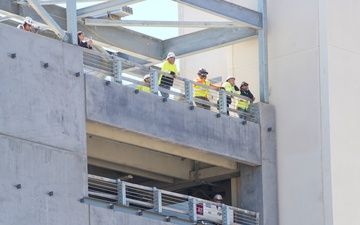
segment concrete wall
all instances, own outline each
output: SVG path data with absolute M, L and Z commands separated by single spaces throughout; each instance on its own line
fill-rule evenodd
M 79 199 L 87 194 L 87 165 L 85 125 L 84 76 L 77 78 L 72 74 L 82 71 L 82 61 L 81 52 L 78 48 L 47 38 L 4 25 L 0 25 L 1 52 L 0 57 L 0 67 L 2 72 L 0 78 L 0 147 L 1 151 L 0 164 L 0 225 L 18 225 L 37 224 L 41 225 L 82 224 L 89 224 L 88 210 L 86 205 L 79 203 Z M 9 57 L 7 53 L 16 53 L 16 58 Z M 47 69 L 41 65 L 45 62 L 50 65 Z M 21 183 L 20 190 L 14 187 Z M 46 194 L 52 191 L 53 197 Z
M 259 124 L 249 122 L 244 126 L 239 119 L 226 116 L 220 118 L 216 118 L 216 113 L 198 108 L 191 110 L 184 104 L 172 101 L 163 102 L 161 97 L 143 92 L 136 94 L 132 88 L 114 83 L 109 86 L 106 86 L 103 79 L 91 76 L 86 76 L 87 102 L 87 118 L 91 120 L 138 133 L 143 134 L 166 141 L 202 150 L 224 156 L 235 160 L 257 165 L 261 165 L 260 142 L 260 135 Z

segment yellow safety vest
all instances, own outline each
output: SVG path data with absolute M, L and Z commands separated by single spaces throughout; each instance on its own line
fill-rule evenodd
M 237 108 L 240 108 L 244 110 L 248 110 L 250 103 L 251 102 L 244 99 L 238 98 L 238 101 Z M 241 95 L 241 92 L 239 91 L 235 92 L 240 95 Z
M 202 86 L 201 86 L 194 84 L 194 97 L 203 97 L 208 98 L 209 93 L 209 89 Z M 207 80 L 205 80 L 205 83 L 201 82 L 201 80 L 199 79 L 195 79 L 195 81 L 200 83 L 203 84 L 210 86 L 210 82 Z
M 151 91 L 150 87 L 146 86 L 138 85 L 137 89 L 140 90 L 144 91 L 145 92 L 151 93 Z

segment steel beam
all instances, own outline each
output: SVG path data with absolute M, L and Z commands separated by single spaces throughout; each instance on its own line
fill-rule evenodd
M 210 28 L 205 30 L 204 30 L 173 38 L 171 39 L 165 40 L 163 46 L 164 50 L 162 55 L 165 59 L 167 52 L 171 51 L 175 52 L 177 56 L 182 57 L 199 53 L 207 51 L 236 43 L 253 38 L 257 37 L 257 30 L 250 28 Z
M 61 27 L 59 26 L 49 14 L 36 0 L 28 0 L 29 3 L 33 8 L 40 16 L 50 27 L 50 28 L 54 30 L 55 34 L 61 39 L 66 42 L 67 40 L 68 42 L 68 37 Z
M 258 0 L 259 10 L 262 12 L 263 16 L 263 29 L 259 31 L 258 46 L 259 44 L 259 67 L 260 93 L 260 102 L 269 103 L 269 94 L 268 73 L 268 54 L 267 33 L 267 0 Z
M 244 24 L 245 26 L 257 29 L 262 29 L 262 17 L 261 13 L 255 11 L 223 0 L 173 0 L 179 3 L 184 4 L 197 9 L 220 17 Z
M 242 25 L 238 23 L 232 22 L 207 21 L 154 21 L 132 20 L 119 20 L 99 19 L 95 19 L 88 18 L 84 19 L 84 24 L 90 26 L 110 26 L 114 27 L 127 26 L 153 27 L 182 27 L 205 28 L 209 28 L 230 27 L 241 27 Z
M 77 15 L 79 19 L 82 18 L 100 14 L 105 13 L 108 11 L 119 9 L 126 5 L 131 4 L 137 3 L 142 1 L 144 0 L 112 0 L 114 1 L 109 1 L 91 6 L 80 9 L 77 11 Z

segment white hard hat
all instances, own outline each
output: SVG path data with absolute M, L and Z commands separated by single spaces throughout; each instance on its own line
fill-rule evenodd
M 146 74 L 143 79 L 146 80 L 144 79 L 150 78 L 150 75 L 148 74 Z
M 24 19 L 24 23 L 25 22 L 30 25 L 34 22 L 33 21 L 31 17 L 25 17 Z
M 235 77 L 233 76 L 228 76 L 226 79 L 227 82 L 229 79 L 234 79 L 235 81 Z
M 166 59 L 168 59 L 172 57 L 176 57 L 174 53 L 173 52 L 169 52 Z
M 223 199 L 221 195 L 220 194 L 216 194 L 213 199 L 213 200 L 217 200 L 222 201 Z

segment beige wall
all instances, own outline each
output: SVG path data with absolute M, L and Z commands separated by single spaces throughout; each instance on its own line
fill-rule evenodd
M 268 3 L 269 94 L 270 104 L 275 105 L 277 124 L 276 123 L 277 145 L 279 208 L 279 220 L 281 225 L 302 225 L 359 224 L 354 218 L 360 210 L 360 195 L 356 193 L 360 188 L 360 180 L 358 175 L 360 170 L 360 146 L 359 142 L 360 132 L 360 107 L 358 94 L 360 90 L 360 47 L 359 43 L 360 37 L 360 2 L 355 0 L 344 2 L 332 0 L 299 0 L 293 1 L 273 0 Z M 196 74 L 196 68 L 203 67 L 216 74 L 236 76 L 238 85 L 241 80 L 249 81 L 252 91 L 259 100 L 258 54 L 257 39 L 190 57 L 181 60 L 182 70 Z M 181 6 L 180 19 L 189 20 L 204 18 L 205 14 L 193 13 L 196 10 Z M 238 1 L 231 2 L 256 10 L 255 1 Z

